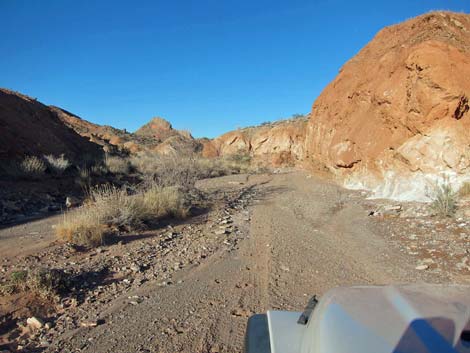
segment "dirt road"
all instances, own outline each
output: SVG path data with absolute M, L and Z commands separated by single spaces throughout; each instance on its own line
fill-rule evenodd
M 248 182 L 242 177 L 230 181 L 232 186 L 240 182 L 240 188 L 250 185 L 257 191 L 249 207 L 232 215 L 239 240 L 235 249 L 219 248 L 204 262 L 199 265 L 185 268 L 174 275 L 171 284 L 159 287 L 155 281 L 147 282 L 133 293 L 126 293 L 126 297 L 117 298 L 111 306 L 99 315 L 106 323 L 94 328 L 80 328 L 65 335 L 51 347 L 50 351 L 77 352 L 241 352 L 247 318 L 250 314 L 276 308 L 302 310 L 309 297 L 314 294 L 320 295 L 334 286 L 360 284 L 384 284 L 421 281 L 440 282 L 451 281 L 443 274 L 430 271 L 417 271 L 415 260 L 399 251 L 398 247 L 383 237 L 381 228 L 362 206 L 363 196 L 299 172 L 264 176 L 250 176 Z M 202 188 L 219 187 L 228 181 L 222 179 L 202 184 Z M 125 301 L 134 296 L 145 299 L 131 306 Z

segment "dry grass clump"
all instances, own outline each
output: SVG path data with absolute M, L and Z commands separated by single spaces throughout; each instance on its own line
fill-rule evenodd
M 111 173 L 116 174 L 124 174 L 124 175 L 129 173 L 131 169 L 131 165 L 128 159 L 124 157 L 106 155 L 104 163 L 106 167 Z
M 470 195 L 470 182 L 464 182 L 460 188 L 459 191 L 459 196 L 462 197 L 469 197 Z
M 75 179 L 75 183 L 79 185 L 84 191 L 89 190 L 90 187 L 91 189 L 92 181 L 92 171 L 91 167 L 88 167 L 85 166 L 81 167 L 77 167 L 77 175 Z
M 56 233 L 59 238 L 65 241 L 81 245 L 93 247 L 105 244 L 110 231 L 106 225 L 101 224 L 99 214 L 95 213 L 96 209 L 91 207 L 83 206 L 75 211 L 64 214 L 62 222 L 56 226 Z
M 3 163 L 1 167 L 1 174 L 6 176 L 24 179 L 28 179 L 33 180 L 40 179 L 45 176 L 45 174 L 47 167 L 43 160 L 35 156 L 25 156 L 22 160 L 18 161 L 11 161 Z
M 430 207 L 434 211 L 436 215 L 443 217 L 451 217 L 455 214 L 457 206 L 457 192 L 455 192 L 448 178 L 446 177 L 440 182 L 436 182 L 428 193 L 431 203 Z
M 98 164 L 93 164 L 90 168 L 90 173 L 93 175 L 99 176 L 106 175 L 109 171 L 105 164 L 101 163 L 96 163 Z
M 55 157 L 55 156 L 51 154 L 52 155 L 45 155 L 44 158 L 50 171 L 54 174 L 58 176 L 62 175 L 71 165 L 71 163 L 67 160 L 63 154 L 59 157 Z
M 108 226 L 112 226 L 120 228 L 133 229 L 140 227 L 145 217 L 146 209 L 142 199 L 142 194 L 130 195 L 128 191 L 124 188 L 120 188 L 109 185 L 105 185 L 91 188 L 89 198 L 89 204 L 85 207 L 93 207 L 99 213 L 100 223 Z
M 146 188 L 132 193 L 126 189 L 108 185 L 91 188 L 88 201 L 78 209 L 65 214 L 62 222 L 56 228 L 56 232 L 59 238 L 81 245 L 94 246 L 105 244 L 110 236 L 116 232 L 123 230 L 127 231 L 142 228 L 146 223 L 170 216 L 183 217 L 187 214 L 183 193 L 177 187 L 164 187 L 152 184 Z
M 147 215 L 149 219 L 169 217 L 184 218 L 188 215 L 188 207 L 187 207 L 181 190 L 177 187 L 164 187 L 153 184 L 142 194 L 144 207 L 148 213 Z
M 68 287 L 68 276 L 64 271 L 56 269 L 38 268 L 34 269 L 14 271 L 10 274 L 10 278 L 6 282 L 1 284 L 0 289 L 0 294 L 5 295 L 20 292 L 31 291 L 44 298 L 51 298 L 65 291 Z
M 28 176 L 32 178 L 38 178 L 44 175 L 47 168 L 46 165 L 43 160 L 35 156 L 28 156 L 23 159 L 19 164 L 20 170 L 23 174 L 23 175 Z

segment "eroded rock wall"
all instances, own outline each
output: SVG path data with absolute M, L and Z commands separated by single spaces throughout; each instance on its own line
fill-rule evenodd
M 254 163 L 264 165 L 281 166 L 294 165 L 303 160 L 304 156 L 304 145 L 307 120 L 303 118 L 298 118 L 257 127 L 242 129 L 227 133 L 215 139 L 204 141 L 203 156 L 208 157 L 224 156 L 240 154 L 251 156 Z
M 438 12 L 424 15 L 401 24 L 386 28 L 379 32 L 374 39 L 341 69 L 339 75 L 327 87 L 313 105 L 305 142 L 305 158 L 310 161 L 321 162 L 347 187 L 371 189 L 376 197 L 416 200 L 426 200 L 426 189 L 444 175 L 448 175 L 455 186 L 469 179 L 470 163 L 470 119 L 469 108 L 470 86 L 470 15 Z

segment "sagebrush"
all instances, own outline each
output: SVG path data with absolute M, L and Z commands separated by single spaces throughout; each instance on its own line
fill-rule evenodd
M 442 181 L 435 183 L 428 192 L 428 196 L 431 200 L 431 204 L 430 206 L 436 215 L 444 217 L 450 217 L 454 215 L 456 211 L 457 207 L 457 193 L 454 189 L 448 177 L 444 177 Z

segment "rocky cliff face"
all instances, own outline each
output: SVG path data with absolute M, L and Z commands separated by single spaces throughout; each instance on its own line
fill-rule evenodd
M 307 160 L 323 163 L 346 187 L 372 189 L 376 196 L 403 199 L 424 199 L 427 187 L 440 176 L 447 174 L 456 185 L 470 178 L 470 117 L 469 108 L 470 86 L 470 15 L 437 12 L 424 15 L 400 24 L 381 30 L 370 43 L 343 67 L 334 81 L 330 83 L 313 105 L 305 142 L 305 156 Z
M 239 154 L 244 155 L 250 155 L 255 163 L 263 165 L 283 166 L 296 164 L 304 158 L 304 146 L 307 118 L 297 118 L 289 120 L 268 124 L 261 126 L 242 129 L 227 133 L 213 140 L 207 140 L 203 142 L 203 156 L 207 157 L 211 157 L 233 155 Z

